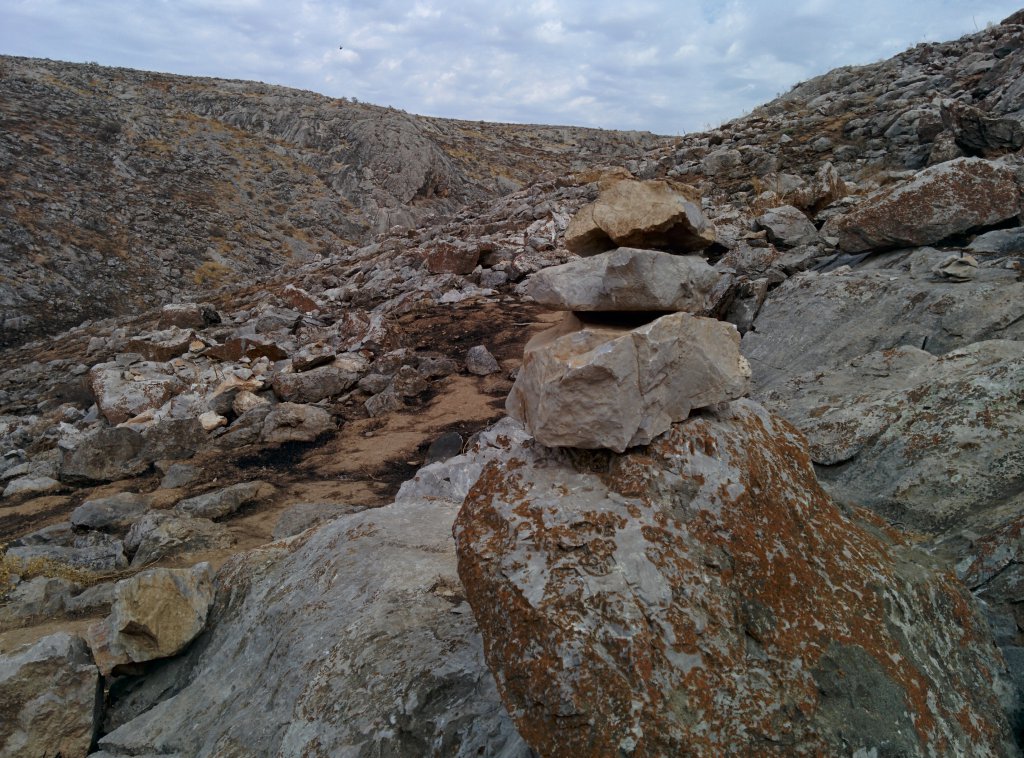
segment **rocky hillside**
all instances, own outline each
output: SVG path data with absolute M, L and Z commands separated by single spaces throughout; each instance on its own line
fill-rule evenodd
M 449 216 L 466 203 L 509 193 L 547 172 L 564 173 L 588 162 L 624 161 L 667 141 L 650 135 L 567 127 L 522 126 L 423 118 L 398 111 L 258 83 L 195 78 L 0 56 L 0 258 L 5 270 L 0 287 L 0 345 L 10 345 L 99 317 L 135 312 L 227 283 L 243 281 L 369 241 L 375 234 L 396 225 L 410 227 Z
M 648 145 L 636 159 L 568 145 L 568 132 L 540 148 L 560 154 L 558 172 L 488 190 L 498 159 L 460 155 L 450 124 L 392 114 L 426 131 L 465 183 L 444 196 L 388 205 L 379 184 L 351 206 L 412 214 L 369 240 L 331 243 L 309 258 L 171 304 L 87 323 L 6 349 L 0 391 L 0 755 L 307 755 L 568 756 L 591 755 L 1019 755 L 1024 744 L 1024 603 L 1021 536 L 1024 520 L 1024 137 L 1020 82 L 1024 59 L 1024 17 L 950 43 L 921 45 L 887 62 L 824 75 L 716 131 Z M 315 188 L 330 154 L 310 121 L 306 148 L 275 132 L 281 108 L 242 107 L 237 90 L 321 102 L 312 95 L 224 82 L 193 107 L 229 133 L 278 139 L 271 161 L 296 160 Z M 236 202 L 265 229 L 279 221 L 256 203 Z M 505 141 L 519 128 L 461 124 Z M 18 140 L 48 140 L 42 115 Z M 126 81 L 194 82 L 119 71 Z M 322 106 L 381 115 L 380 109 L 322 101 Z M 289 185 L 288 209 L 301 206 L 302 184 Z M 53 166 L 75 167 L 67 153 L 52 153 Z

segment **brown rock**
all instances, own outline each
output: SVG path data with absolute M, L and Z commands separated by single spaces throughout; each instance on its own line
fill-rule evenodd
M 170 329 L 141 336 L 129 340 L 127 348 L 129 352 L 139 353 L 145 360 L 159 362 L 166 362 L 189 351 L 190 345 L 195 336 L 194 332 L 171 327 Z
M 508 414 L 521 421 L 542 445 L 587 448 L 605 448 L 620 452 L 630 446 L 646 444 L 693 410 L 742 396 L 747 391 L 751 370 L 739 353 L 739 335 L 734 326 L 721 321 L 676 312 L 634 329 L 584 324 L 570 315 L 558 326 L 538 334 L 526 345 L 522 365 L 506 403 Z
M 213 324 L 220 323 L 221 318 L 212 305 L 203 303 L 174 303 L 163 306 L 158 323 L 158 329 L 167 329 L 174 327 L 185 329 L 200 329 Z
M 847 252 L 929 245 L 976 228 L 997 224 L 1020 214 L 1020 194 L 1012 167 L 977 158 L 961 158 L 927 168 L 899 186 L 882 188 L 862 201 L 836 223 L 840 248 Z
M 459 575 L 483 637 L 487 660 L 521 736 L 543 756 L 899 755 L 1009 756 L 1015 752 L 999 695 L 1009 695 L 1002 660 L 968 590 L 865 511 L 846 517 L 818 485 L 803 439 L 789 424 L 742 399 L 717 412 L 689 419 L 643 450 L 596 460 L 521 446 L 487 467 L 469 493 L 455 524 Z
M 228 338 L 222 345 L 213 346 L 207 349 L 206 355 L 223 361 L 232 362 L 237 361 L 244 357 L 254 360 L 265 356 L 272 361 L 279 361 L 288 357 L 287 353 L 277 345 L 263 339 L 251 337 Z
M 429 272 L 435 274 L 447 273 L 465 275 L 472 273 L 479 261 L 480 255 L 479 247 L 473 246 L 460 247 L 449 243 L 438 243 L 428 253 L 425 263 Z
M 141 572 L 116 584 L 114 605 L 110 616 L 89 628 L 89 642 L 101 672 L 106 677 L 123 665 L 170 657 L 180 652 L 202 631 L 213 596 L 213 571 L 208 563 L 201 563 L 187 569 L 159 568 Z

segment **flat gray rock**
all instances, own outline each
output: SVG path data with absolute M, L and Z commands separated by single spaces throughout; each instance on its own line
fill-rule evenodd
M 700 256 L 688 255 L 674 255 L 658 251 L 629 248 L 618 249 L 542 270 L 533 275 L 524 286 L 524 292 L 541 304 L 568 311 L 652 311 L 701 313 L 704 309 L 710 292 L 721 275 Z
M 968 282 L 937 282 L 932 271 L 948 254 L 927 248 L 912 251 L 899 251 L 871 257 L 869 266 L 826 273 L 806 272 L 797 274 L 770 292 L 750 330 L 743 337 L 742 350 L 752 367 L 755 393 L 768 389 L 786 378 L 807 372 L 838 367 L 865 353 L 901 346 L 914 346 L 938 354 L 985 339 L 1024 339 L 1024 282 L 1017 282 L 1015 271 L 980 268 L 975 279 Z

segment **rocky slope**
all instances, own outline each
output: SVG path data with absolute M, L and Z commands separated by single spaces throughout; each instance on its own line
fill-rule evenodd
M 239 281 L 343 250 L 395 225 L 414 227 L 429 219 L 446 217 L 468 202 L 508 193 L 547 171 L 565 173 L 581 162 L 633 159 L 666 140 L 649 135 L 567 127 L 501 125 L 418 117 L 399 111 L 258 83 L 195 78 L 0 56 L 0 258 L 6 271 L 0 286 L 0 345 L 12 345 L 32 335 L 50 334 L 89 319 L 146 309 L 212 286 Z
M 1017 141 L 1024 25 L 1008 23 L 951 43 L 923 45 L 878 65 L 829 73 L 736 121 L 608 169 L 606 154 L 559 147 L 559 172 L 503 194 L 440 197 L 434 210 L 362 244 L 327 246 L 319 257 L 210 291 L 199 301 L 92 322 L 6 350 L 0 382 L 0 541 L 0 670 L 20 697 L 0 701 L 0 755 L 45 739 L 30 682 L 44 660 L 68 719 L 52 738 L 69 753 L 207 755 L 376 753 L 524 755 L 572 744 L 649 756 L 671 748 L 715 756 L 731 746 L 767 754 L 1016 754 L 1023 721 L 1017 701 L 1024 670 L 1020 532 L 1024 511 L 1020 376 L 1024 335 L 1024 156 Z M 574 444 L 584 423 L 599 427 L 631 401 L 603 363 L 607 349 L 567 351 L 581 376 L 599 377 L 608 391 L 560 410 L 564 448 L 547 448 L 530 434 L 538 388 L 522 380 L 510 408 L 527 426 L 502 418 L 528 339 L 562 319 L 545 306 L 572 310 L 585 325 L 575 340 L 658 332 L 649 324 L 711 322 L 696 345 L 739 341 L 736 392 L 707 400 L 708 379 L 686 383 L 677 340 L 653 339 L 668 368 L 628 387 L 658 407 L 632 414 L 664 422 L 649 445 Z M 138 572 L 194 568 L 207 560 L 216 571 L 212 595 L 188 598 L 204 629 L 179 653 L 149 660 L 130 653 L 150 612 Z M 249 135 L 286 127 L 257 103 L 283 91 L 225 82 L 223 100 L 208 90 L 189 107 L 223 125 L 248 91 L 262 92 L 231 127 Z M 660 179 L 642 190 L 667 199 L 670 221 L 624 200 L 629 179 Z M 278 134 L 279 152 L 312 170 L 306 185 L 317 186 L 326 142 L 302 150 Z M 665 286 L 663 268 L 680 251 L 693 283 L 686 297 Z M 251 689 L 263 732 L 250 732 L 253 716 L 225 705 L 231 685 Z M 120 71 L 125 80 L 180 86 L 190 81 Z M 391 208 L 375 188 L 358 208 Z M 48 129 L 21 128 L 19 140 L 47 140 Z M 449 157 L 458 150 L 449 131 L 435 143 Z M 242 212 L 269 224 L 264 210 L 241 200 Z M 683 218 L 690 234 L 668 232 Z

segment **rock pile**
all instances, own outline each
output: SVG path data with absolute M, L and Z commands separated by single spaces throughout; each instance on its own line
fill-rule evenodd
M 620 453 L 628 447 L 646 443 L 689 415 L 691 410 L 738 398 L 747 392 L 751 370 L 739 352 L 739 334 L 733 325 L 699 315 L 708 311 L 720 275 L 697 253 L 714 241 L 714 229 L 701 212 L 692 189 L 671 181 L 616 181 L 595 202 L 581 209 L 566 231 L 566 245 L 587 257 L 537 272 L 524 286 L 524 292 L 541 303 L 569 313 L 560 324 L 534 337 L 525 348 L 522 366 L 507 402 L 508 414 L 523 422 L 538 441 L 549 446 L 610 449 Z M 622 247 L 600 252 L 607 247 L 628 243 L 653 249 Z

